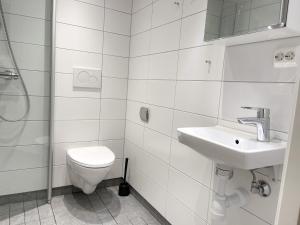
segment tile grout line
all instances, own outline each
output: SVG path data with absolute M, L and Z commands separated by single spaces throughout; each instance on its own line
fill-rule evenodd
M 181 8 L 180 25 L 179 33 L 178 48 L 177 52 L 176 69 L 176 75 L 174 92 L 173 101 L 172 113 L 172 117 L 171 134 L 169 135 L 173 136 L 172 134 L 174 130 L 174 125 L 175 119 L 174 121 L 175 116 L 176 100 L 176 94 L 178 86 L 177 87 L 178 83 L 179 63 L 180 58 L 179 51 L 179 50 L 181 43 L 183 19 L 182 20 L 183 14 L 183 7 L 184 1 L 185 0 L 181 1 L 182 6 Z M 172 138 L 170 139 L 169 150 L 168 162 L 167 164 L 168 168 L 168 172 L 167 191 L 167 195 L 171 194 L 170 193 L 169 191 L 170 179 L 171 168 L 172 150 L 172 142 L 173 144 Z M 168 196 L 165 196 L 165 215 L 167 215 L 167 206 Z
M 128 102 L 129 85 L 130 67 L 130 63 L 131 47 L 132 41 L 131 43 L 132 33 L 131 35 L 132 30 L 133 14 L 132 15 L 133 9 L 134 0 L 132 0 L 131 3 L 132 3 L 131 8 L 130 29 L 130 33 L 129 50 L 128 66 L 127 71 L 127 85 L 126 102 L 125 119 L 124 133 L 123 150 L 123 155 L 122 172 L 124 173 L 124 163 L 126 156 L 125 149 L 126 141 L 125 143 L 126 137 L 127 120 Z M 130 178 L 130 175 L 128 175 L 128 178 Z M 129 169 L 130 171 L 130 167 L 129 165 Z

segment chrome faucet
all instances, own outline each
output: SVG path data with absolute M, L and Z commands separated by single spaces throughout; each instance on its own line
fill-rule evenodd
M 250 107 L 240 107 L 244 109 L 256 110 L 257 112 L 257 117 L 238 118 L 239 119 L 237 119 L 240 124 L 252 125 L 256 125 L 257 129 L 257 140 L 263 142 L 269 142 L 270 140 L 270 109 L 266 108 Z

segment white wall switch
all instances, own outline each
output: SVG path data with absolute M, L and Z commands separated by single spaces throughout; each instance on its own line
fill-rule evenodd
M 90 68 L 76 67 L 74 68 L 73 69 L 73 87 L 86 88 L 100 89 L 101 87 L 101 70 L 97 68 Z

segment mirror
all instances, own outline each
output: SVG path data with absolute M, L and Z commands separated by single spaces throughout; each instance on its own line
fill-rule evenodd
M 286 0 L 208 0 L 207 14 L 205 30 L 205 41 L 228 37 L 257 32 L 262 30 L 278 28 L 285 26 L 287 9 L 288 1 Z

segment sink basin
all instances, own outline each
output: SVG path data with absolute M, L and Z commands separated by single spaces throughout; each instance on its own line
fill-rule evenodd
M 179 142 L 180 142 L 194 149 L 203 155 L 213 160 L 218 163 L 233 167 L 247 170 L 265 167 L 282 164 L 283 163 L 285 151 L 287 143 L 279 140 L 274 139 L 269 142 L 258 142 L 255 135 L 250 134 L 240 131 L 219 126 L 215 126 L 213 127 L 197 127 L 179 128 L 177 129 Z

